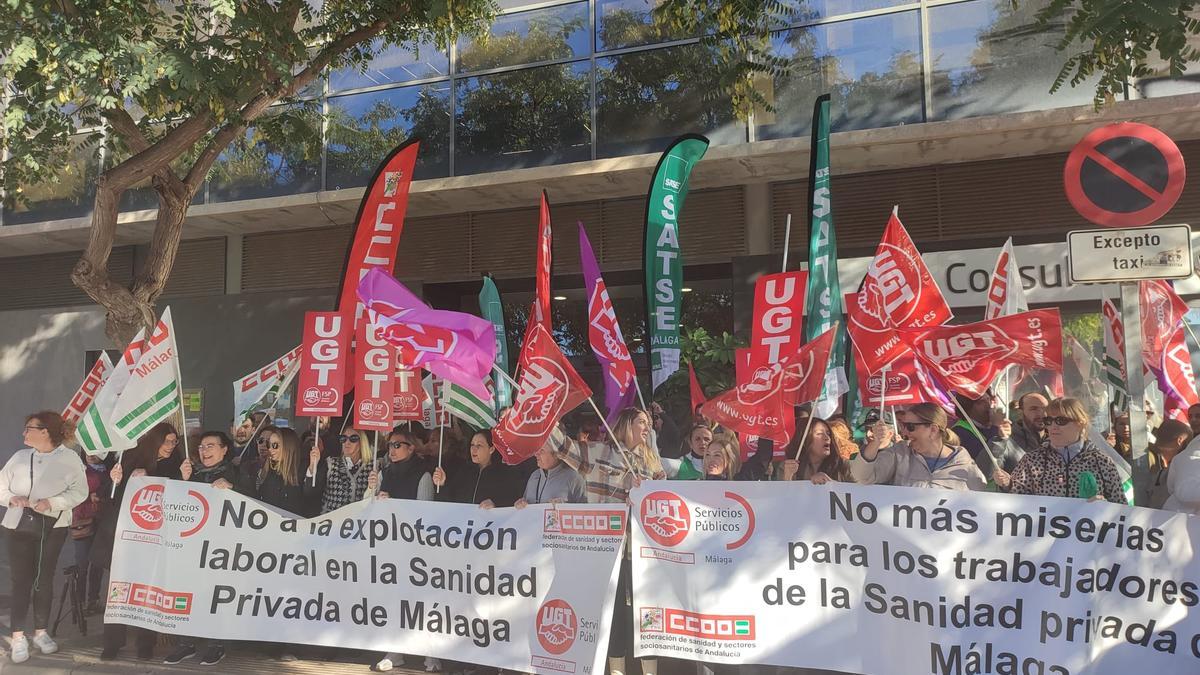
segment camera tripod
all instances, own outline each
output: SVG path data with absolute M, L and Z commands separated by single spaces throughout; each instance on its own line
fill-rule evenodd
M 86 636 L 88 631 L 83 601 L 78 592 L 79 584 L 79 571 L 77 566 L 73 565 L 63 569 L 65 579 L 60 596 L 59 607 L 52 629 L 53 634 L 57 634 L 65 611 L 69 602 L 72 624 L 79 626 L 80 634 Z M 85 586 L 87 582 L 85 578 L 84 582 Z

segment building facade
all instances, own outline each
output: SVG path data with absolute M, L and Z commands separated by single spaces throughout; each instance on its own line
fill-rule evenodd
M 462 40 L 445 52 L 428 45 L 388 49 L 364 72 L 331 72 L 300 102 L 271 112 L 303 132 L 281 146 L 254 130 L 223 154 L 190 212 L 177 264 L 160 305 L 171 304 L 179 331 L 185 388 L 194 391 L 197 417 L 208 427 L 227 425 L 232 410 L 230 382 L 297 344 L 303 310 L 329 308 L 364 182 L 387 150 L 413 135 L 423 140 L 395 275 L 418 286 L 435 306 L 475 310 L 480 275 L 493 274 L 518 322 L 532 297 L 537 197 L 548 190 L 556 227 L 553 263 L 556 321 L 582 327 L 585 315 L 574 223 L 585 223 L 628 337 L 636 348 L 643 318 L 639 283 L 645 191 L 659 152 L 681 132 L 704 133 L 714 144 L 692 175 L 692 189 L 680 220 L 686 287 L 683 324 L 743 334 L 753 276 L 779 267 L 787 217 L 794 216 L 790 253 L 793 268 L 806 259 L 805 201 L 812 102 L 820 93 L 833 93 L 833 211 L 846 282 L 855 285 L 853 259 L 871 255 L 894 204 L 961 318 L 977 318 L 994 253 L 1009 235 L 1015 238 L 1033 303 L 1061 305 L 1068 311 L 1095 313 L 1102 288 L 1070 288 L 1063 263 L 1065 232 L 1090 227 L 1068 204 L 1061 189 L 1064 155 L 1087 131 L 1109 122 L 1133 120 L 1157 126 L 1177 140 L 1187 161 L 1200 159 L 1200 85 L 1190 79 L 1150 78 L 1132 85 L 1130 99 L 1096 111 L 1089 83 L 1048 94 L 1064 56 L 1054 52 L 1062 28 L 1036 24 L 1037 1 L 1013 7 L 1009 0 L 820 0 L 801 2 L 773 35 L 772 50 L 793 64 L 790 75 L 757 83 L 772 107 L 739 119 L 718 83 L 715 50 L 694 36 L 662 34 L 650 20 L 651 0 L 501 1 L 503 12 L 486 39 Z M 106 347 L 102 315 L 70 282 L 69 273 L 86 241 L 94 177 L 117 157 L 85 142 L 83 129 L 59 180 L 28 187 L 29 203 L 0 213 L 0 430 L 16 430 L 27 408 L 60 407 L 77 385 L 91 354 Z M 132 278 L 154 224 L 154 193 L 145 187 L 127 193 L 110 269 L 117 280 Z M 1162 222 L 1192 223 L 1200 213 L 1200 192 L 1188 191 Z M 562 338 L 568 354 L 586 355 L 585 332 L 567 330 Z

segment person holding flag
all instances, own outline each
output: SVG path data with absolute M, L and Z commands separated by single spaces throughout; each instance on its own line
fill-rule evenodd
M 443 489 L 437 495 L 438 501 L 476 504 L 485 509 L 513 506 L 517 499 L 521 497 L 525 486 L 519 468 L 502 463 L 499 451 L 495 448 L 490 428 L 474 432 L 469 445 L 470 465 L 460 467 L 449 475 L 442 467 L 436 468 L 432 476 L 433 485 Z
M 987 481 L 975 462 L 961 445 L 957 436 L 948 426 L 948 416 L 937 403 L 918 403 L 897 413 L 898 423 L 903 429 L 904 441 L 892 443 L 896 432 L 882 420 L 873 427 L 873 435 L 857 457 L 850 461 L 851 474 L 857 483 L 871 485 L 875 484 L 958 490 L 983 490 Z
M 808 480 L 817 485 L 822 485 L 830 481 L 843 482 L 853 482 L 848 463 L 836 450 L 833 430 L 826 420 L 814 417 L 808 424 L 812 426 L 805 445 L 797 451 L 799 440 L 788 445 L 787 456 L 796 458 L 784 460 L 782 467 L 782 480 Z

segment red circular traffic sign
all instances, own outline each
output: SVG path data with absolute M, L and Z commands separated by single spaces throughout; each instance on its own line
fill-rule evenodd
M 1133 227 L 1151 224 L 1163 216 L 1175 205 L 1183 190 L 1186 174 L 1184 159 L 1176 144 L 1164 132 L 1145 124 L 1126 122 L 1104 126 L 1089 133 L 1072 149 L 1064 168 L 1064 187 L 1069 201 L 1082 216 L 1097 224 L 1112 227 Z

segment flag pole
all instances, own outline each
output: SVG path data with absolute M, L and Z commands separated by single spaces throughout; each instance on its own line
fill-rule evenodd
M 600 419 L 609 436 L 627 468 L 630 472 L 636 474 L 636 472 L 633 467 L 627 456 L 627 452 L 622 446 L 615 436 L 615 434 L 605 418 L 600 412 L 592 397 L 588 396 L 588 401 L 597 415 Z
M 959 401 L 958 396 L 951 392 L 951 398 L 960 414 L 962 420 L 966 422 L 970 430 L 981 443 L 983 446 L 979 454 L 987 454 L 988 463 L 991 465 L 992 472 L 985 475 L 989 482 L 993 481 L 992 476 L 998 468 L 987 441 L 978 429 L 974 422 L 966 412 Z
M 498 373 L 514 387 L 520 388 L 518 382 L 512 378 L 509 374 L 499 367 L 498 365 L 494 364 L 493 369 Z
M 250 438 L 240 452 L 238 458 L 239 462 L 243 460 L 246 453 L 251 444 L 255 442 L 257 434 L 261 430 L 269 416 L 264 413 L 263 419 L 258 424 L 255 428 Z M 254 411 L 258 413 L 263 411 Z
M 815 404 L 814 408 L 810 414 L 799 444 L 794 458 L 798 462 L 811 428 L 813 419 L 815 416 Z
M 448 385 L 446 380 L 441 381 L 441 390 L 439 394 L 441 399 L 441 412 L 435 410 L 435 417 L 437 417 L 439 431 L 439 438 L 438 461 L 437 468 L 442 470 L 442 465 L 445 431 L 445 426 L 443 422 L 443 415 L 448 416 L 446 412 L 446 392 Z M 440 486 L 435 485 L 435 494 L 440 494 Z
M 786 272 L 790 242 L 790 237 L 792 222 L 792 214 L 789 212 L 786 217 L 785 234 L 785 240 L 783 250 L 782 268 L 780 272 Z

